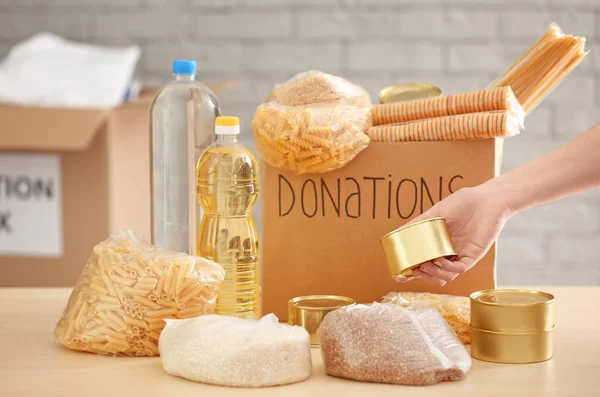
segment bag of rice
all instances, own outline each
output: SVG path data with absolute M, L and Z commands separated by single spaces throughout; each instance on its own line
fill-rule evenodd
M 455 381 L 463 378 L 469 370 L 471 365 L 470 355 L 437 311 L 433 308 L 425 307 L 409 310 L 397 305 L 375 303 L 369 306 L 361 305 L 343 307 L 328 314 L 324 320 L 318 331 L 325 370 L 328 375 L 361 381 L 409 385 L 429 385 L 444 381 Z
M 308 378 L 312 370 L 310 340 L 308 332 L 303 328 L 280 323 L 275 315 L 271 314 L 257 320 L 211 315 L 185 320 L 167 320 L 167 324 L 161 336 L 159 345 L 163 367 L 167 373 L 194 381 L 218 385 L 242 387 L 259 387 L 281 385 L 298 382 Z
M 55 336 L 58 343 L 71 349 L 109 355 L 150 356 L 158 355 L 158 340 L 166 319 L 187 318 L 212 313 L 220 285 L 224 278 L 224 270 L 220 265 L 202 258 L 155 248 L 139 236 L 130 231 L 118 231 L 105 240 L 96 245 L 70 297 L 66 307 L 55 329 Z

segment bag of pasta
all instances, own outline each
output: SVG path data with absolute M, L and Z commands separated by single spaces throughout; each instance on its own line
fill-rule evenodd
M 469 298 L 461 296 L 427 293 L 403 292 L 391 292 L 383 298 L 382 303 L 390 303 L 406 307 L 410 309 L 425 306 L 433 307 L 440 313 L 458 337 L 463 344 L 471 344 L 470 325 L 470 305 Z
M 454 381 L 462 379 L 471 368 L 471 359 L 468 352 L 435 309 L 427 307 L 409 310 L 397 305 L 374 303 L 370 306 L 362 305 L 346 306 L 327 314 L 318 330 L 318 333 L 325 370 L 328 375 L 361 381 L 409 385 L 430 385 L 444 381 Z
M 314 70 L 299 74 L 282 84 L 276 85 L 265 102 L 257 108 L 253 121 L 253 130 L 258 152 L 265 161 L 273 166 L 290 170 L 296 174 L 313 173 L 324 173 L 343 167 L 368 145 L 370 140 L 366 134 L 369 122 L 370 97 L 363 88 L 340 77 Z
M 262 104 L 257 109 L 252 123 L 257 150 L 265 161 L 273 166 L 290 170 L 296 174 L 313 173 L 324 173 L 343 167 L 370 144 L 366 133 L 369 108 L 344 105 L 286 106 L 271 102 Z
M 320 71 L 312 70 L 307 72 L 301 73 L 282 84 L 277 84 L 268 97 L 265 102 L 273 102 L 287 106 L 298 106 L 318 104 L 342 104 L 359 107 L 370 107 L 371 105 L 369 94 L 363 88 L 340 77 L 329 74 Z
M 158 340 L 165 323 L 164 319 L 187 318 L 212 313 L 220 284 L 224 278 L 224 269 L 217 264 L 202 258 L 155 248 L 139 236 L 130 231 L 119 231 L 95 246 L 70 297 L 66 307 L 55 329 L 55 336 L 58 343 L 71 349 L 109 355 L 152 356 L 159 354 Z

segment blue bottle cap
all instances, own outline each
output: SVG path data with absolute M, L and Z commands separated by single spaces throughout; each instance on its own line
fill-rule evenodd
M 172 70 L 173 74 L 184 74 L 189 75 L 196 74 L 196 61 L 194 60 L 175 60 L 173 63 Z

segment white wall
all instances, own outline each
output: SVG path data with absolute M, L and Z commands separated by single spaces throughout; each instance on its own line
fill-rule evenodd
M 364 86 L 374 97 L 381 87 L 395 83 L 419 81 L 433 83 L 450 93 L 482 88 L 509 65 L 555 20 L 569 33 L 587 36 L 591 54 L 543 103 L 527 120 L 527 128 L 521 136 L 506 140 L 504 170 L 509 170 L 565 143 L 600 120 L 600 0 L 372 0 L 220 0 L 109 0 L 0 0 L 0 54 L 5 53 L 14 43 L 44 29 L 75 39 L 96 43 L 118 45 L 136 43 L 144 50 L 138 75 L 146 82 L 161 82 L 169 78 L 170 64 L 174 58 L 196 58 L 199 62 L 200 77 L 207 81 L 239 79 L 239 88 L 221 97 L 224 113 L 241 115 L 246 124 L 245 135 L 251 140 L 249 125 L 255 106 L 264 99 L 275 82 L 283 81 L 298 72 L 314 68 L 341 75 Z M 499 281 L 504 284 L 600 284 L 600 263 L 597 252 L 600 242 L 600 190 L 517 215 L 507 226 L 499 243 Z

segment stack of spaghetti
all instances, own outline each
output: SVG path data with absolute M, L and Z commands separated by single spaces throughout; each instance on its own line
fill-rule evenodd
M 558 25 L 552 24 L 544 35 L 503 74 L 491 83 L 490 87 L 510 86 L 526 112 L 529 113 L 541 100 L 555 86 L 572 70 L 582 61 L 586 54 L 585 47 L 586 38 L 564 34 Z
M 375 105 L 371 110 L 372 127 L 367 132 L 373 142 L 425 141 L 480 139 L 512 136 L 518 134 L 526 114 L 530 113 L 546 94 L 585 58 L 585 38 L 563 34 L 558 25 L 552 24 L 546 33 L 506 71 L 485 90 L 404 102 Z

